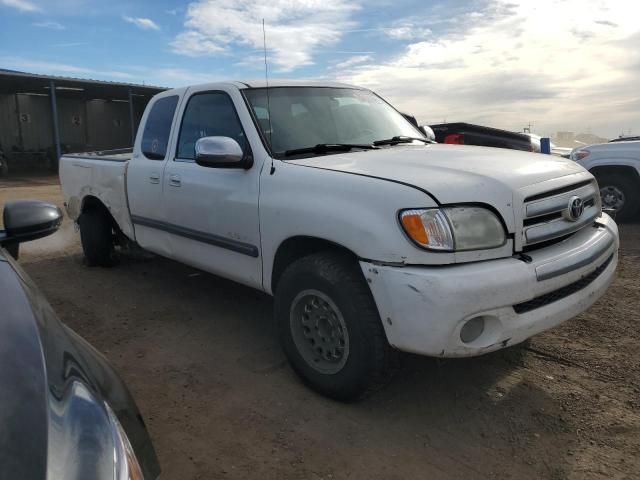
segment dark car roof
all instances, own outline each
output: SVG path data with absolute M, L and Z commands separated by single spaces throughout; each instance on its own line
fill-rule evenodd
M 478 125 L 460 122 L 429 125 L 434 133 L 437 143 L 446 143 L 448 135 L 460 135 L 463 144 L 512 149 L 524 151 L 532 151 L 532 145 L 530 137 L 524 134 Z
M 437 133 L 439 132 L 448 133 L 482 133 L 518 140 L 525 142 L 525 143 L 530 142 L 530 138 L 524 134 L 486 126 L 461 122 L 448 123 L 434 124 L 429 126 Z

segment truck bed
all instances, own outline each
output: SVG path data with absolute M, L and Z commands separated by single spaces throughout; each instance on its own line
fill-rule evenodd
M 63 155 L 60 160 L 60 180 L 66 208 L 68 214 L 75 222 L 79 218 L 84 202 L 93 197 L 99 199 L 108 209 L 122 231 L 129 239 L 134 239 L 134 231 L 129 212 L 126 187 L 126 178 L 128 163 L 132 156 L 132 149 L 120 149 Z
M 125 162 L 131 159 L 132 155 L 132 148 L 122 149 L 106 150 L 76 153 L 66 154 L 65 157 L 76 159 L 97 160 L 120 162 Z

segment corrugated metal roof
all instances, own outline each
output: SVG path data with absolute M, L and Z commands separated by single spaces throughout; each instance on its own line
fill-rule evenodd
M 6 74 L 30 78 L 39 78 L 48 80 L 52 80 L 95 83 L 97 84 L 114 85 L 132 86 L 162 90 L 168 89 L 170 87 L 165 87 L 149 85 L 131 83 L 92 79 L 88 79 L 76 77 L 71 77 L 39 74 L 24 72 L 0 68 L 0 75 Z
M 122 82 L 118 82 L 101 80 L 38 74 L 14 71 L 6 69 L 0 69 L 0 93 L 46 93 L 52 80 L 56 86 L 86 92 L 87 95 L 105 95 L 110 97 L 115 96 L 120 97 L 127 94 L 130 88 L 133 94 L 147 95 L 153 95 L 168 88 L 163 87 Z

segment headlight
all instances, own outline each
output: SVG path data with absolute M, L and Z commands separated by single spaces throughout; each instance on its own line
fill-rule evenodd
M 115 474 L 114 478 L 118 480 L 144 480 L 141 468 L 126 434 L 116 416 L 107 403 L 105 404 L 111 422 L 113 427 L 112 432 L 114 439 L 115 448 L 114 455 L 115 464 L 114 466 Z
M 573 161 L 578 161 L 590 155 L 590 151 L 586 150 L 575 150 L 571 152 L 570 157 Z
M 47 479 L 82 480 L 86 479 L 97 480 L 143 480 L 143 472 L 125 431 L 109 405 L 95 397 L 85 384 L 75 380 L 68 383 L 62 395 L 49 395 L 47 474 Z
M 445 251 L 457 251 L 487 249 L 499 247 L 505 243 L 506 239 L 505 231 L 498 217 L 492 212 L 485 208 L 469 206 L 426 209 L 415 209 L 405 210 L 400 213 L 400 221 L 407 235 L 415 242 L 422 247 L 430 250 Z

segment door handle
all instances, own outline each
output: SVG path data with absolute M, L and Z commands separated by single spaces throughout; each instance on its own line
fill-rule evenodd
M 169 184 L 170 186 L 179 187 L 181 186 L 181 178 L 180 176 L 176 174 L 173 174 L 169 176 Z
M 160 177 L 158 173 L 154 172 L 150 174 L 149 179 L 150 183 L 154 184 L 158 184 L 160 180 Z

